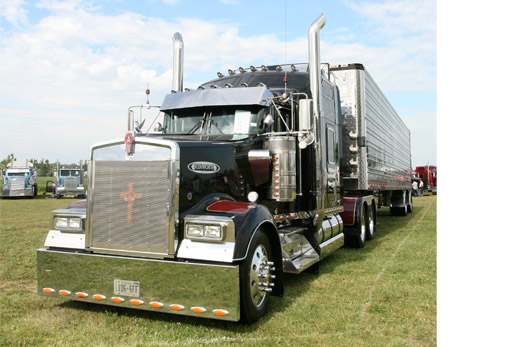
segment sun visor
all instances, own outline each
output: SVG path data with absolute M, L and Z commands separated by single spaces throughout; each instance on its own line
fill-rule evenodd
M 241 105 L 267 105 L 266 99 L 273 96 L 271 92 L 264 86 L 259 87 L 235 88 L 223 88 L 199 90 L 173 93 L 166 95 L 160 111 L 208 106 Z

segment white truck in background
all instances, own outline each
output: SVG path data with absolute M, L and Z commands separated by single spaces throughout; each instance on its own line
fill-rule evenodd
M 7 164 L 7 167 L 3 176 L 2 198 L 13 197 L 35 197 L 37 194 L 37 170 L 32 163 L 26 160 L 14 160 Z

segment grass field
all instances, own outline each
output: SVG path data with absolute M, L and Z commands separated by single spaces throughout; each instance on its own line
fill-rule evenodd
M 0 345 L 182 345 L 290 345 L 323 346 L 327 345 L 378 346 L 396 345 L 419 346 L 437 345 L 436 263 L 436 238 L 437 196 L 428 196 L 414 199 L 414 212 L 405 217 L 390 217 L 388 207 L 378 210 L 377 235 L 364 249 L 342 248 L 321 262 L 320 274 L 285 275 L 284 280 L 286 286 L 284 298 L 272 298 L 268 314 L 255 324 L 250 326 L 241 324 L 131 310 L 41 297 L 36 294 L 36 249 L 42 247 L 50 224 L 51 210 L 67 206 L 76 199 L 52 199 L 39 196 L 35 199 L 0 200 Z

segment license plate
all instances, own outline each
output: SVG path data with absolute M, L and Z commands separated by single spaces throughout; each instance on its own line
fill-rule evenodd
M 139 293 L 140 285 L 138 281 L 130 281 L 115 279 L 114 282 L 114 294 L 119 295 L 135 297 L 139 297 Z

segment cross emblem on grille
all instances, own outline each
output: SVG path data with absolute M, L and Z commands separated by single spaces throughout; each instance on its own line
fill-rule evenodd
M 127 224 L 131 224 L 132 220 L 132 216 L 133 204 L 134 199 L 139 199 L 143 196 L 142 195 L 141 193 L 134 193 L 133 191 L 133 187 L 134 183 L 129 183 L 128 186 L 128 192 L 124 192 L 120 193 L 120 197 L 126 199 L 124 200 L 128 202 L 127 207 Z

